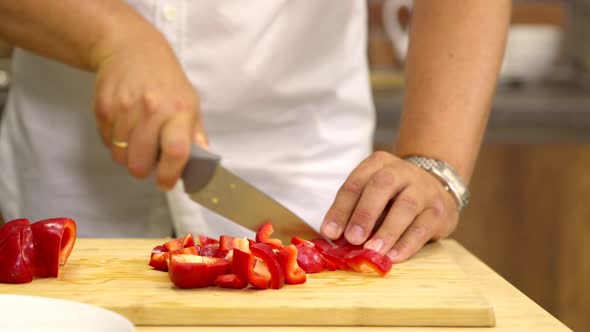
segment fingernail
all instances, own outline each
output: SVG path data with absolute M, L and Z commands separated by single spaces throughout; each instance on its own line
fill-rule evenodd
M 323 231 L 325 235 L 332 239 L 338 237 L 339 231 L 339 225 L 336 223 L 332 221 L 328 221 L 323 228 Z
M 373 251 L 378 251 L 383 247 L 384 243 L 381 239 L 372 239 L 374 240 L 370 240 L 366 245 L 366 249 L 375 250 Z
M 364 235 L 364 229 L 358 225 L 355 225 L 349 230 L 348 235 L 348 240 L 353 244 L 358 244 L 362 243 Z
M 387 255 L 392 261 L 399 253 L 396 249 L 392 249 Z

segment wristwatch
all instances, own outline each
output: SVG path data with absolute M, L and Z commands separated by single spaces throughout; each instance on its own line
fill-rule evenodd
M 470 193 L 465 183 L 459 174 L 447 163 L 443 161 L 422 156 L 411 156 L 403 159 L 435 175 L 442 183 L 447 191 L 451 192 L 457 201 L 459 208 L 459 213 L 468 204 Z

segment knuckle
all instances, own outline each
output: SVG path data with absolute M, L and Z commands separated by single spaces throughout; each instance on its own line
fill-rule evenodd
M 363 189 L 363 183 L 360 179 L 356 178 L 353 177 L 345 181 L 340 190 L 341 193 L 359 195 L 362 193 Z
M 155 94 L 151 93 L 145 93 L 141 98 L 141 102 L 143 106 L 143 111 L 145 115 L 150 116 L 157 114 L 159 107 L 160 104 L 159 99 Z
M 416 213 L 418 213 L 421 209 L 421 204 L 419 200 L 414 196 L 410 194 L 402 194 L 396 199 L 395 203 L 406 210 Z
M 432 204 L 432 210 L 435 217 L 444 217 L 447 213 L 447 211 L 443 197 L 439 194 L 434 197 Z
M 347 221 L 350 216 L 350 211 L 349 211 L 343 207 L 336 205 L 334 205 L 327 213 L 327 218 L 336 222 L 343 222 Z
M 108 98 L 107 98 L 103 96 L 99 96 L 98 98 L 97 96 L 95 103 L 96 113 L 100 120 L 111 123 L 112 119 L 112 106 Z
M 408 227 L 408 232 L 414 236 L 420 239 L 425 239 L 428 235 L 428 230 L 426 226 L 419 224 L 413 224 Z
M 124 96 L 126 97 L 121 97 L 118 102 L 119 107 L 119 112 L 124 113 L 130 113 L 133 105 L 133 103 L 132 98 Z
M 162 152 L 165 157 L 170 160 L 176 161 L 180 161 L 188 159 L 190 152 L 190 147 L 186 142 L 178 140 L 180 141 L 173 141 L 167 144 L 162 147 Z
M 364 224 L 368 224 L 373 218 L 374 214 L 369 210 L 365 208 L 359 207 L 358 207 L 353 211 L 352 218 L 350 219 L 354 219 L 356 223 Z
M 395 176 L 390 170 L 386 169 L 381 169 L 374 174 L 371 179 L 371 184 L 376 187 L 381 188 L 388 188 L 393 187 L 396 181 Z

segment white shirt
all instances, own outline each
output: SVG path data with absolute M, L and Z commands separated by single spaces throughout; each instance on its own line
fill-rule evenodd
M 269 194 L 315 226 L 319 226 L 339 187 L 350 172 L 370 151 L 374 122 L 374 112 L 369 87 L 366 53 L 366 3 L 353 0 L 260 0 L 252 1 L 217 0 L 205 1 L 182 0 L 129 0 L 131 4 L 166 36 L 202 101 L 201 112 L 213 152 L 222 156 L 224 165 Z M 0 210 L 8 220 L 18 217 L 27 217 L 33 220 L 61 215 L 73 217 L 78 223 L 80 236 L 163 236 L 188 232 L 217 236 L 222 233 L 239 236 L 252 234 L 188 200 L 180 185 L 167 195 L 157 191 L 153 182 L 133 179 L 122 166 L 111 162 L 110 153 L 100 142 L 91 108 L 94 76 L 18 49 L 13 58 L 13 82 L 0 131 Z

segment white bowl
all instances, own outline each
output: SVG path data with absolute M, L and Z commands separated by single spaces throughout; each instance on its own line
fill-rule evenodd
M 4 331 L 41 332 L 71 332 L 131 332 L 135 331 L 134 325 L 129 320 L 118 314 L 103 308 L 77 302 L 42 297 L 14 295 L 0 295 L 0 330 Z

